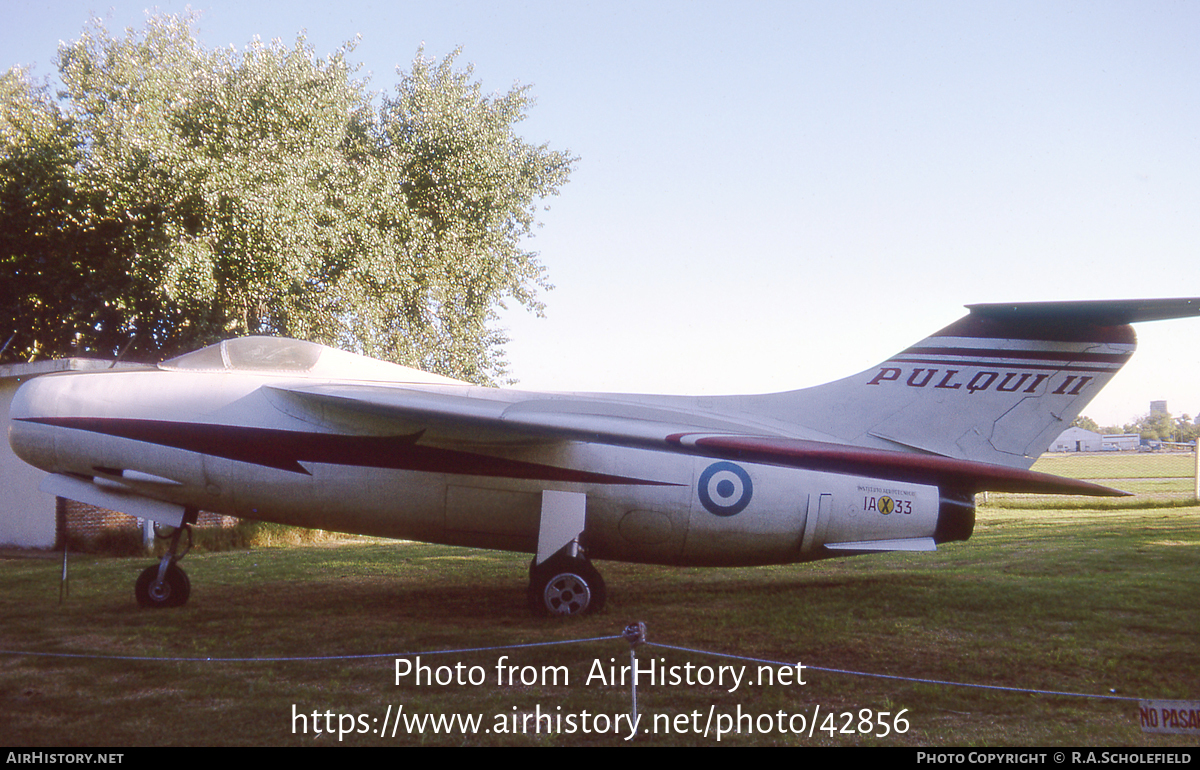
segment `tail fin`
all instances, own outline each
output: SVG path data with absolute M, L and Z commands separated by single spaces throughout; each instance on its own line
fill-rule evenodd
M 1027 469 L 1131 357 L 1137 343 L 1131 323 L 1200 315 L 1200 298 L 969 305 L 970 314 L 882 363 L 855 376 L 813 388 L 764 396 L 752 408 L 853 445 L 918 451 Z

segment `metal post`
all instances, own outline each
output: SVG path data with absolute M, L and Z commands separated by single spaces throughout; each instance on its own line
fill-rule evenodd
M 638 711 L 637 706 L 637 678 L 634 673 L 636 670 L 636 648 L 631 645 L 630 650 L 631 691 L 631 724 L 636 724 Z
M 59 605 L 62 605 L 65 597 L 69 595 L 68 572 L 68 545 L 67 540 L 64 536 L 63 541 L 63 554 L 60 585 Z
M 1195 501 L 1200 501 L 1200 437 L 1193 442 L 1194 446 L 1195 465 L 1194 482 L 1195 482 L 1194 497 Z
M 646 640 L 646 627 L 644 622 L 637 622 L 626 626 L 622 633 L 622 637 L 630 644 L 631 699 L 632 704 L 631 723 L 637 725 L 637 704 L 636 647 Z

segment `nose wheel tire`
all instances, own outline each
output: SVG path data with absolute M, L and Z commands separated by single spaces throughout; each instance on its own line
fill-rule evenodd
M 190 581 L 185 572 L 175 564 L 170 564 L 167 569 L 162 582 L 158 582 L 159 565 L 148 567 L 139 576 L 135 585 L 135 595 L 139 606 L 145 608 L 166 608 L 183 606 L 188 600 L 190 593 Z
M 529 595 L 530 606 L 535 615 L 560 617 L 577 616 L 599 611 L 604 606 L 606 599 L 606 586 L 598 571 L 585 559 L 552 559 L 542 565 L 531 568 Z

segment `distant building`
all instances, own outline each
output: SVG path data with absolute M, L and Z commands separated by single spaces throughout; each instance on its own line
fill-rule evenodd
M 1140 442 L 1140 435 L 1136 433 L 1131 434 L 1107 434 L 1101 436 L 1104 450 L 1134 451 L 1138 449 Z
M 1078 427 L 1072 427 L 1065 430 L 1051 445 L 1048 451 L 1057 452 L 1090 452 L 1103 450 L 1103 438 L 1100 434 Z
M 1170 415 L 1167 406 L 1167 401 L 1163 400 L 1150 402 L 1150 415 L 1165 414 Z

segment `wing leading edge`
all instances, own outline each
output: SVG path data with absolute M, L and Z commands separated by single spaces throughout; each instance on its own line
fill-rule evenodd
M 435 428 L 419 440 L 459 442 L 472 435 L 471 443 L 487 444 L 516 442 L 578 441 L 628 447 L 643 448 L 786 467 L 875 477 L 938 485 L 968 492 L 992 491 L 1126 497 L 1129 493 L 1088 482 L 1005 466 L 928 454 L 852 446 L 756 433 L 753 426 L 727 419 L 677 410 L 578 397 L 550 397 L 512 402 L 380 385 L 315 384 L 294 386 L 270 385 L 272 391 L 292 402 L 292 409 L 304 408 L 327 419 L 331 410 L 347 410 L 387 419 L 407 427 L 424 426 Z

